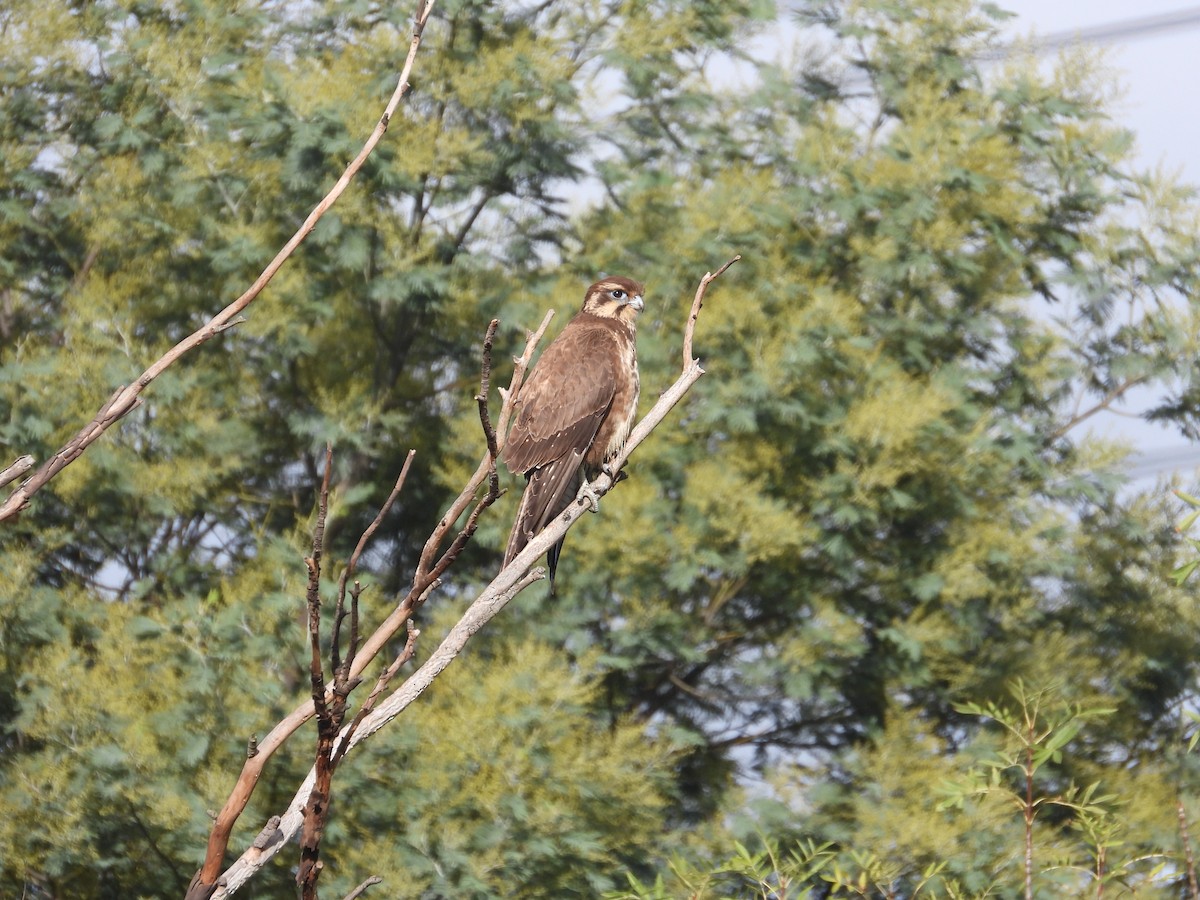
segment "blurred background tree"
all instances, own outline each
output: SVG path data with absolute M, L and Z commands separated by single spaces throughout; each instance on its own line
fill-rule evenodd
M 709 374 L 631 466 L 631 479 L 570 538 L 557 599 L 527 591 L 416 710 L 341 772 L 325 851 L 330 891 L 383 871 L 389 896 L 591 896 L 664 871 L 719 866 L 743 840 L 749 873 L 766 848 L 807 847 L 788 876 L 821 892 L 858 864 L 868 895 L 1020 890 L 1020 826 L 983 803 L 941 810 L 940 780 L 977 770 L 996 734 L 962 705 L 1005 701 L 1015 678 L 1076 708 L 1115 710 L 1043 769 L 1045 791 L 1098 781 L 1119 798 L 1127 852 L 1182 854 L 1195 783 L 1178 720 L 1196 700 L 1197 608 L 1166 576 L 1176 563 L 1171 504 L 1121 485 L 1122 450 L 1077 427 L 1134 385 L 1155 391 L 1153 417 L 1197 434 L 1196 208 L 1185 188 L 1131 168 L 1131 136 L 1108 116 L 1109 76 L 1084 55 L 1043 70 L 1023 60 L 984 68 L 1001 14 L 991 5 L 873 0 L 781 10 L 766 2 L 442 0 L 429 27 L 412 98 L 357 181 L 237 327 L 160 378 L 140 408 L 36 497 L 32 510 L 0 530 L 0 886 L 31 898 L 182 895 L 251 732 L 262 734 L 306 693 L 302 558 L 326 439 L 338 448 L 330 557 L 344 556 L 415 446 L 416 470 L 370 557 L 366 616 L 387 610 L 435 516 L 482 451 L 473 400 L 480 338 L 491 316 L 503 320 L 498 360 L 554 305 L 560 328 L 597 272 L 626 272 L 650 285 L 638 348 L 647 398 L 674 376 L 680 326 L 697 277 L 737 251 L 746 258 L 711 299 L 698 345 Z M 14 0 L 0 15 L 0 450 L 45 458 L 148 362 L 243 290 L 341 170 L 376 119 L 408 41 L 408 8 L 356 0 L 248 5 Z M 497 507 L 436 604 L 448 610 L 495 571 L 514 500 Z M 244 823 L 245 839 L 287 800 L 308 762 L 303 741 L 270 767 Z M 1040 822 L 1061 862 L 1089 849 L 1064 811 Z M 779 17 L 799 22 L 807 43 L 796 60 L 761 52 Z M 252 885 L 256 896 L 292 895 L 291 873 L 276 865 Z M 1182 861 L 1143 888 L 1178 897 L 1188 883 Z

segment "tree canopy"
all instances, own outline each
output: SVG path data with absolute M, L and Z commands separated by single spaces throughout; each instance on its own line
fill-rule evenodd
M 707 304 L 696 344 L 708 375 L 632 461 L 628 478 L 568 540 L 555 599 L 536 586 L 522 594 L 412 710 L 345 763 L 326 840 L 330 891 L 379 873 L 392 897 L 730 896 L 1021 895 L 1025 835 L 1035 848 L 1034 889 L 1069 896 L 1120 878 L 1146 896 L 1187 896 L 1197 778 L 1187 742 L 1200 650 L 1196 603 L 1167 577 L 1176 563 L 1175 504 L 1121 480 L 1123 448 L 1088 431 L 1089 417 L 1137 387 L 1155 399 L 1148 416 L 1193 437 L 1200 431 L 1197 207 L 1190 189 L 1133 166 L 1133 137 L 1110 114 L 1111 75 L 1084 52 L 1038 67 L 1016 50 L 996 64 L 1000 10 L 968 0 L 782 4 L 675 0 L 441 0 L 430 22 L 410 98 L 355 182 L 239 324 L 161 376 L 137 408 L 0 530 L 0 892 L 35 897 L 182 896 L 252 735 L 263 733 L 308 694 L 303 569 L 327 440 L 336 450 L 328 555 L 345 557 L 415 447 L 414 473 L 364 562 L 363 617 L 379 620 L 408 578 L 422 541 L 483 451 L 475 402 L 480 341 L 496 316 L 498 375 L 549 306 L 560 328 L 598 273 L 628 274 L 649 286 L 638 338 L 644 408 L 676 372 L 679 335 L 698 276 L 738 252 L 744 257 Z M 356 0 L 251 4 L 12 1 L 0 13 L 0 458 L 51 455 L 114 391 L 249 285 L 341 171 L 376 121 L 408 45 L 411 9 Z M 494 507 L 421 620 L 431 636 L 497 568 L 518 490 Z M 288 800 L 311 761 L 310 744 L 295 740 L 268 767 L 237 837 L 244 843 Z M 255 896 L 291 896 L 292 873 L 276 863 L 254 881 Z M 1023 829 L 1025 778 L 1042 802 Z

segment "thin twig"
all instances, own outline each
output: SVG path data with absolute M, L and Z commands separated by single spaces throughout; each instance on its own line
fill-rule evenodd
M 483 347 L 481 371 L 480 392 L 476 396 L 481 424 L 483 429 L 491 463 L 489 475 L 490 490 L 498 494 L 499 490 L 498 475 L 494 464 L 498 456 L 498 446 L 496 434 L 490 420 L 488 401 L 492 360 L 491 355 L 495 333 L 499 323 L 499 319 L 492 319 L 488 327 Z
M 344 898 L 344 900 L 356 900 L 370 887 L 382 883 L 382 879 L 378 876 L 370 876 Z
M 708 285 L 741 259 L 741 255 L 736 255 L 714 272 L 706 273 L 699 283 L 685 328 L 683 343 L 683 367 L 685 371 L 692 365 L 699 362 L 692 357 L 694 330 Z M 614 466 L 612 471 L 618 471 Z
M 1131 378 L 1119 384 L 1111 390 L 1098 402 L 1087 410 L 1073 414 L 1069 419 L 1049 435 L 1050 442 L 1056 440 L 1083 422 L 1095 415 L 1106 410 L 1116 401 L 1131 389 L 1148 380 L 1148 374 Z
M 406 622 L 408 635 L 403 649 L 393 662 L 380 675 L 375 686 L 355 717 L 345 731 L 334 754 L 333 761 L 335 766 L 339 764 L 349 747 L 349 742 L 361 723 L 374 708 L 378 699 L 397 672 L 415 656 L 416 643 L 421 633 L 411 618 Z
M 141 393 L 164 371 L 189 352 L 224 331 L 258 296 L 332 205 L 338 200 L 382 138 L 397 107 L 410 88 L 408 81 L 425 26 L 436 0 L 422 0 L 413 27 L 413 39 L 396 87 L 378 122 L 357 156 L 347 167 L 333 187 L 309 214 L 305 221 L 246 291 L 200 328 L 178 343 L 143 372 L 136 381 L 118 390 L 94 418 L 44 464 L 0 506 L 0 523 L 25 508 L 34 494 L 79 456 L 109 428 L 141 403 Z
M 351 609 L 350 613 L 351 621 L 350 634 L 344 663 L 334 665 L 336 679 L 335 690 L 346 696 L 361 683 L 361 679 L 349 677 L 348 670 L 356 656 L 360 637 L 360 597 L 364 587 L 356 580 L 350 592 L 351 600 Z M 339 637 L 335 636 L 335 642 L 339 641 Z M 337 660 L 336 652 L 332 659 Z
M 415 456 L 415 449 L 410 449 L 397 479 L 390 494 L 371 523 L 363 532 L 339 580 L 336 602 L 332 644 L 332 664 L 335 674 L 343 667 L 339 658 L 340 631 L 345 612 L 345 598 L 348 579 L 355 573 L 359 561 L 366 546 L 398 497 L 403 487 Z M 346 658 L 346 666 L 351 665 L 357 649 L 357 635 L 352 635 Z

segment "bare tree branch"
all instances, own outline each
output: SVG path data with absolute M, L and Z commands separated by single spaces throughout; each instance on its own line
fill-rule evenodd
M 35 463 L 35 458 L 31 455 L 25 455 L 20 457 L 4 470 L 0 472 L 0 487 L 8 484 L 22 475 L 33 467 Z
M 399 104 L 409 91 L 409 79 L 426 25 L 436 0 L 420 0 L 409 50 L 394 91 L 377 125 L 356 157 L 298 230 L 246 292 L 197 331 L 182 341 L 145 371 L 135 384 L 121 389 L 109 400 L 93 420 L 0 506 L 0 522 L 26 507 L 30 497 L 82 453 L 111 425 L 141 402 L 140 393 L 163 371 L 188 352 L 226 328 L 261 292 L 329 208 L 336 202 L 382 138 Z M 212 895 L 232 828 L 248 801 L 266 762 L 277 748 L 314 712 L 312 708 L 301 707 L 277 725 L 258 748 L 259 752 L 249 758 L 211 833 L 205 860 L 188 891 L 186 900 L 201 900 Z
M 234 324 L 236 319 L 258 296 L 326 212 L 344 192 L 383 136 L 398 105 L 409 90 L 409 78 L 426 23 L 436 0 L 421 0 L 414 24 L 411 45 L 396 87 L 378 123 L 357 156 L 347 167 L 334 186 L 312 211 L 298 230 L 246 291 L 200 328 L 178 343 L 156 361 L 134 382 L 118 389 L 92 420 L 50 458 L 0 506 L 0 523 L 27 507 L 30 498 L 80 455 L 111 426 L 142 403 L 141 394 L 160 374 L 189 352 Z
M 340 735 L 335 753 L 337 759 L 391 721 L 419 697 L 464 648 L 467 641 L 525 587 L 545 577 L 545 570 L 539 567 L 525 571 L 554 545 L 592 504 L 589 499 L 578 500 L 542 530 L 478 596 L 428 660 L 376 708 L 354 720 Z M 634 450 L 656 429 L 705 371 L 690 355 L 696 320 L 709 284 L 741 257 L 736 257 L 714 273 L 706 273 L 699 286 L 683 336 L 686 350 L 682 372 L 631 432 L 627 441 L 608 469 L 617 474 Z M 265 865 L 283 843 L 292 838 L 302 826 L 304 804 L 316 781 L 316 769 L 312 769 L 278 823 L 279 838 L 265 848 L 251 847 L 223 874 L 214 899 L 227 898 Z M 607 493 L 616 481 L 607 471 L 590 484 L 598 497 Z M 500 419 L 505 425 L 517 391 L 510 387 Z M 376 698 L 398 665 L 393 663 L 368 701 Z M 478 488 L 486 474 L 486 464 L 482 464 L 473 481 Z M 537 337 L 549 322 L 548 316 L 539 332 L 531 337 L 526 349 L 527 358 Z
M 356 900 L 370 887 L 382 883 L 382 879 L 377 876 L 371 876 L 363 882 L 344 898 L 344 900 Z
M 480 391 L 475 398 L 479 408 L 480 420 L 484 433 L 491 464 L 489 475 L 490 490 L 499 493 L 498 476 L 494 466 L 499 453 L 496 433 L 491 424 L 488 403 L 491 363 L 491 353 L 496 329 L 500 321 L 494 318 L 488 327 L 483 348 L 483 359 Z
M 694 331 L 708 285 L 722 274 L 730 267 L 741 259 L 741 255 L 736 255 L 714 272 L 706 273 L 698 286 L 684 332 L 683 345 L 683 367 L 685 372 L 695 361 L 692 356 Z M 620 466 L 612 466 L 612 471 L 618 471 Z
M 343 668 L 339 655 L 340 631 L 345 612 L 344 598 L 348 579 L 355 573 L 360 558 L 368 542 L 375 532 L 401 492 L 415 456 L 415 449 L 410 449 L 392 491 L 373 521 L 363 533 L 339 579 L 333 634 L 332 666 L 335 673 Z M 353 593 L 352 598 L 352 633 L 346 657 L 346 666 L 351 665 L 357 652 L 358 639 L 357 628 L 357 603 L 358 593 Z
M 473 534 L 480 515 L 499 495 L 498 490 L 489 490 L 482 498 L 475 500 L 479 487 L 495 473 L 495 457 L 490 446 L 475 473 L 438 524 L 425 547 L 429 561 L 425 572 L 417 575 L 409 592 L 357 652 L 347 658 L 341 667 L 346 685 L 357 684 L 363 671 L 440 584 L 440 576 L 456 558 Z M 316 707 L 311 697 L 278 723 L 257 747 L 258 752 L 246 758 L 238 780 L 217 817 L 210 835 L 204 863 L 187 896 L 187 900 L 204 900 L 213 891 L 233 827 L 248 803 L 266 763 L 285 741 L 315 714 Z M 499 419 L 501 428 L 505 428 L 511 415 L 511 397 L 515 397 L 534 350 L 550 321 L 552 312 L 547 314 L 538 330 L 529 336 L 523 356 L 517 362 L 508 391 L 501 391 L 505 399 Z M 433 561 L 441 541 L 473 500 L 476 505 L 449 548 Z M 490 355 L 485 348 L 480 385 L 490 382 Z M 402 484 L 412 455 L 411 451 L 392 496 Z M 355 553 L 359 553 L 368 536 L 365 532 Z M 393 674 L 405 660 L 394 663 Z M 488 335 L 495 334 L 490 325 Z
M 411 661 L 415 654 L 416 642 L 421 632 L 415 626 L 410 617 L 407 622 L 408 635 L 404 648 L 391 665 L 387 667 L 379 677 L 375 686 L 354 719 L 345 731 L 334 755 L 334 764 L 339 764 L 349 747 L 349 741 L 363 720 L 374 708 L 378 698 L 401 667 Z

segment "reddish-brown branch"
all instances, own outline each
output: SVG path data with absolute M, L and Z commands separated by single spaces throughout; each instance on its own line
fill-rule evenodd
M 308 571 L 308 579 L 306 595 L 311 655 L 310 664 L 311 692 L 318 723 L 318 737 L 315 759 L 316 779 L 305 807 L 300 860 L 297 880 L 303 900 L 316 900 L 316 881 L 320 871 L 319 848 L 328 813 L 332 771 L 330 760 L 333 740 L 340 726 L 345 700 L 335 691 L 327 703 L 320 647 L 320 580 L 324 535 L 328 506 L 328 496 L 332 467 L 332 447 L 327 444 L 323 478 L 313 536 L 312 555 L 305 560 Z
M 409 90 L 409 78 L 425 25 L 436 0 L 421 0 L 414 24 L 412 42 L 395 90 L 378 122 L 357 156 L 347 167 L 333 187 L 309 214 L 305 221 L 246 291 L 201 327 L 178 343 L 146 369 L 136 381 L 117 390 L 92 420 L 50 458 L 0 506 L 0 523 L 25 508 L 33 495 L 78 457 L 111 426 L 142 403 L 141 394 L 159 375 L 185 355 L 236 323 L 236 319 L 258 296 L 330 207 L 338 200 L 382 138 L 397 107 Z
M 325 704 L 322 662 L 320 656 L 320 598 L 319 594 L 321 557 L 323 551 L 324 533 L 328 507 L 328 494 L 332 468 L 332 445 L 326 444 L 324 472 L 319 499 L 317 517 L 313 535 L 311 556 L 305 559 L 308 576 L 306 591 L 306 601 L 310 642 L 310 673 L 314 698 L 320 698 L 315 709 L 319 717 L 325 714 Z
M 491 423 L 488 402 L 488 397 L 490 390 L 490 379 L 492 360 L 491 355 L 495 333 L 499 323 L 499 319 L 492 319 L 487 330 L 483 347 L 480 391 L 475 398 L 479 408 L 479 414 L 491 463 L 489 475 L 489 491 L 499 495 L 498 475 L 495 468 L 495 462 L 498 456 L 498 445 L 496 433 Z

